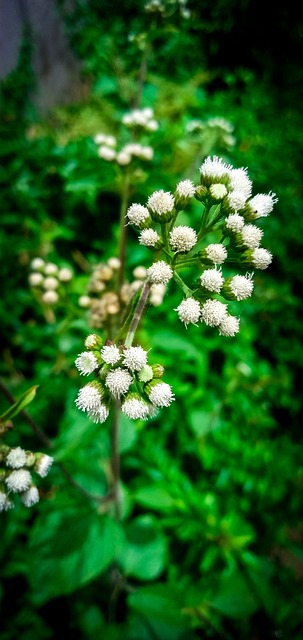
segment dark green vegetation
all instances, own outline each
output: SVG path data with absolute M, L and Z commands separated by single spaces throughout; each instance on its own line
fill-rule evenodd
M 30 41 L 25 41 L 18 67 L 1 86 L 1 303 L 2 340 L 1 381 L 16 399 L 30 387 L 38 384 L 36 397 L 25 409 L 53 445 L 48 449 L 21 412 L 14 419 L 14 427 L 5 438 L 8 444 L 47 452 L 56 459 L 51 472 L 40 483 L 41 501 L 30 509 L 19 505 L 1 516 L 1 640 L 40 640 L 72 636 L 76 640 L 159 640 L 299 638 L 303 636 L 302 407 L 300 380 L 302 373 L 302 181 L 302 22 L 289 3 L 264 17 L 261 2 L 191 3 L 192 19 L 184 20 L 174 10 L 167 19 L 151 19 L 137 3 L 76 2 L 71 13 L 60 1 L 72 47 L 83 62 L 83 72 L 91 88 L 85 102 L 54 111 L 42 122 L 31 105 Z M 253 298 L 240 303 L 241 331 L 234 339 L 219 337 L 216 331 L 204 326 L 183 328 L 174 310 L 180 301 L 180 293 L 172 283 L 161 306 L 148 308 L 139 338 L 152 360 L 164 364 L 166 381 L 172 385 L 177 400 L 156 419 L 146 423 L 122 420 L 120 429 L 122 521 L 116 522 L 110 503 L 100 504 L 90 496 L 106 494 L 110 459 L 110 422 L 96 426 L 73 404 L 82 382 L 74 364 L 90 328 L 88 312 L 78 305 L 79 296 L 85 294 L 92 266 L 118 254 L 119 214 L 125 171 L 99 158 L 93 138 L 99 131 L 115 135 L 124 144 L 128 140 L 121 116 L 135 105 L 140 92 L 140 107 L 152 107 L 160 127 L 144 141 L 155 149 L 153 162 L 138 162 L 129 201 L 144 203 L 154 189 L 172 190 L 183 176 L 198 182 L 198 168 L 206 155 L 218 154 L 235 167 L 247 167 L 256 193 L 276 192 L 279 200 L 270 216 L 262 221 L 266 246 L 275 256 L 268 270 L 257 273 Z M 53 311 L 40 304 L 27 284 L 31 260 L 37 256 L 73 269 L 75 276 Z M 227 145 L 208 130 L 198 139 L 186 131 L 186 124 L 195 118 L 204 122 L 220 116 L 232 125 L 235 145 Z M 150 267 L 151 253 L 138 245 L 136 232 L 128 230 L 127 279 L 138 264 Z M 8 397 L 1 395 L 1 414 L 9 407 Z

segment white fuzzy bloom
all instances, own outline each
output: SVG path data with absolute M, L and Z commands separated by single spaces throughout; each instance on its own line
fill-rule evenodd
M 46 304 L 54 304 L 58 302 L 59 298 L 59 297 L 56 291 L 52 290 L 47 290 L 42 296 L 42 301 Z
M 9 500 L 7 496 L 4 492 L 0 491 L 0 512 L 5 511 L 14 507 L 14 504 Z
M 159 126 L 158 122 L 155 120 L 153 119 L 148 122 L 147 121 L 146 126 L 145 124 L 147 130 L 150 131 L 154 132 L 154 131 L 158 130 Z
M 132 382 L 132 377 L 128 371 L 120 367 L 110 371 L 106 377 L 105 384 L 115 398 L 119 398 L 122 394 L 126 394 Z
M 181 197 L 190 198 L 194 197 L 196 188 L 192 181 L 188 179 L 181 181 L 177 184 L 176 189 L 176 191 L 177 195 Z
M 172 388 L 168 383 L 160 382 L 152 385 L 151 389 L 148 394 L 150 401 L 157 407 L 167 407 L 171 404 L 174 399 L 174 395 L 172 392 Z
M 217 243 L 219 244 L 212 244 L 208 245 L 205 249 L 205 252 L 209 260 L 210 260 L 216 264 L 222 264 L 227 257 L 227 251 L 223 244 Z
M 79 297 L 78 303 L 80 307 L 85 308 L 89 307 L 91 303 L 91 298 L 88 296 L 84 295 Z
M 83 411 L 96 411 L 100 410 L 102 393 L 100 388 L 93 383 L 90 383 L 81 388 L 75 401 L 76 406 Z
M 15 493 L 27 490 L 31 484 L 31 476 L 30 472 L 24 469 L 19 469 L 13 471 L 6 477 L 5 482 L 9 490 Z
M 135 347 L 130 347 L 124 351 L 123 363 L 129 370 L 134 371 L 140 371 L 147 363 L 147 352 L 140 346 Z
M 112 161 L 114 160 L 116 156 L 116 152 L 111 148 L 105 145 L 101 145 L 98 149 L 98 151 L 97 152 L 99 157 L 107 161 Z
M 143 230 L 142 230 L 139 236 L 139 243 L 144 246 L 149 247 L 155 247 L 157 243 L 159 243 L 161 239 L 159 235 L 155 230 L 151 229 L 145 229 Z
M 140 204 L 134 203 L 128 209 L 126 215 L 130 223 L 134 225 L 135 226 L 139 226 L 143 223 L 144 223 L 151 218 L 150 217 L 148 209 L 144 206 Z
M 122 413 L 129 418 L 134 419 L 141 419 L 146 420 L 149 416 L 149 405 L 145 401 L 130 394 L 130 397 L 125 399 L 121 407 Z
M 204 177 L 209 178 L 215 181 L 220 178 L 224 176 L 229 175 L 231 169 L 232 169 L 231 165 L 225 164 L 221 159 L 216 156 L 212 157 L 214 158 L 208 157 L 200 167 L 200 174 Z
M 37 487 L 33 485 L 28 489 L 20 494 L 20 498 L 22 502 L 26 507 L 30 507 L 39 502 L 40 497 L 39 494 Z
M 237 333 L 239 332 L 239 326 L 240 322 L 239 319 L 229 314 L 226 314 L 223 319 L 219 325 L 219 334 L 223 336 L 232 337 Z
M 90 418 L 96 423 L 104 423 L 109 415 L 109 411 L 108 407 L 104 404 L 100 402 L 100 404 L 97 408 L 88 410 L 87 413 L 89 418 Z
M 34 470 L 38 473 L 39 476 L 44 477 L 47 475 L 53 463 L 53 457 L 50 456 L 46 454 L 40 454 L 37 458 L 34 466 Z
M 46 277 L 43 282 L 43 287 L 47 290 L 52 290 L 50 291 L 57 289 L 57 288 L 59 285 L 57 278 L 50 276 L 48 277 Z
M 136 279 L 143 280 L 146 278 L 147 274 L 147 269 L 143 266 L 140 265 L 136 267 L 135 268 L 133 271 L 133 275 Z
M 101 354 L 102 358 L 106 364 L 114 365 L 117 364 L 121 357 L 121 355 L 119 349 L 116 345 L 105 345 L 101 350 Z
M 160 190 L 154 192 L 148 199 L 147 206 L 152 212 L 160 215 L 165 214 L 172 211 L 174 207 L 174 198 L 170 192 L 164 192 L 164 190 Z
M 119 165 L 124 166 L 128 165 L 131 162 L 132 158 L 131 154 L 126 152 L 125 150 L 121 150 L 116 156 L 116 160 Z
M 272 261 L 272 254 L 267 250 L 263 248 L 257 248 L 252 251 L 251 259 L 254 266 L 259 269 L 262 270 L 266 269 Z
M 6 465 L 14 469 L 18 469 L 24 466 L 25 466 L 27 459 L 27 455 L 25 450 L 20 447 L 12 448 L 6 458 Z
M 75 364 L 77 368 L 82 375 L 88 375 L 92 373 L 98 366 L 98 362 L 96 356 L 90 351 L 86 351 L 80 354 L 79 354 L 75 361 Z
M 252 190 L 252 181 L 249 179 L 246 168 L 240 168 L 238 169 L 232 169 L 230 173 L 230 187 L 231 191 L 242 192 L 245 199 L 249 198 L 251 194 Z
M 243 243 L 247 248 L 252 249 L 259 247 L 263 235 L 263 231 L 258 227 L 252 224 L 246 224 L 242 229 L 240 233 Z
M 154 153 L 154 151 L 152 147 L 150 146 L 141 146 L 140 152 L 137 154 L 141 159 L 146 160 L 152 160 Z
M 173 228 L 169 235 L 170 246 L 174 251 L 187 252 L 191 250 L 197 242 L 197 235 L 195 230 L 190 227 L 186 226 L 178 226 Z
M 248 276 L 236 275 L 230 279 L 229 284 L 231 290 L 233 294 L 238 301 L 246 299 L 251 296 L 254 286 L 251 275 Z
M 58 277 L 61 282 L 68 282 L 72 279 L 73 275 L 73 273 L 71 269 L 67 267 L 64 267 L 59 270 Z
M 213 327 L 218 326 L 221 324 L 227 313 L 227 305 L 217 300 L 209 299 L 202 305 L 201 313 L 201 317 L 206 324 Z
M 34 258 L 31 262 L 31 268 L 34 270 L 39 270 L 43 268 L 45 264 L 44 260 L 42 258 L 38 257 L 36 258 Z
M 271 192 L 268 194 L 258 194 L 249 200 L 248 205 L 253 210 L 255 218 L 265 217 L 269 215 L 273 209 L 274 204 L 277 202 L 276 194 Z
M 236 190 L 229 193 L 228 192 L 227 199 L 228 205 L 236 212 L 243 208 L 245 204 L 246 200 L 246 196 L 244 192 L 242 191 L 236 191 Z
M 201 286 L 212 292 L 219 293 L 224 283 L 224 279 L 220 270 L 214 269 L 206 269 L 200 277 Z
M 45 275 L 53 275 L 57 274 L 58 270 L 58 268 L 56 264 L 52 263 L 47 263 L 45 266 L 44 271 Z
M 104 144 L 108 146 L 116 146 L 117 142 L 116 138 L 114 136 L 100 133 L 98 134 L 96 134 L 96 136 L 94 138 L 95 143 L 99 145 L 102 144 Z
M 165 262 L 160 260 L 152 264 L 147 270 L 147 276 L 150 282 L 157 284 L 162 284 L 166 285 L 170 280 L 173 276 L 173 272 L 170 266 Z
M 243 217 L 235 213 L 236 214 L 231 214 L 226 218 L 225 223 L 226 228 L 231 231 L 235 233 L 240 232 L 244 226 L 245 222 Z
M 121 267 L 121 262 L 119 258 L 115 257 L 110 257 L 107 262 L 108 266 L 112 269 L 117 270 Z
M 33 287 L 41 285 L 43 281 L 43 275 L 40 273 L 34 272 L 29 275 L 29 285 Z
M 201 313 L 201 307 L 199 302 L 193 298 L 189 297 L 189 298 L 183 300 L 180 304 L 175 310 L 177 311 L 179 318 L 186 326 L 189 324 L 195 324 L 199 321 Z

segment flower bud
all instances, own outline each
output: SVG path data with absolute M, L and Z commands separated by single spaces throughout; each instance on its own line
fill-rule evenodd
M 195 198 L 199 201 L 203 203 L 205 202 L 209 194 L 207 187 L 203 185 L 200 185 L 196 187 L 195 192 Z
M 161 378 L 164 374 L 165 370 L 164 367 L 160 364 L 153 364 L 151 368 L 153 373 L 153 377 L 156 378 Z
M 97 350 L 101 348 L 103 343 L 103 341 L 101 337 L 96 334 L 89 334 L 85 340 L 84 344 L 87 350 Z

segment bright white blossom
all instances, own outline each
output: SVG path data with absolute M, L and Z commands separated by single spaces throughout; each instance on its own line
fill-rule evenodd
M 45 265 L 45 263 L 43 259 L 39 257 L 35 258 L 31 261 L 31 268 L 34 270 L 38 270 L 42 269 Z
M 46 277 L 43 282 L 43 287 L 47 290 L 56 290 L 59 285 L 58 279 L 54 277 L 50 276 L 48 277 Z
M 34 273 L 29 274 L 29 282 L 30 286 L 34 286 L 33 287 L 41 285 L 43 281 L 43 276 L 42 274 L 37 272 L 32 272 Z
M 72 279 L 73 275 L 73 274 L 72 270 L 67 267 L 64 267 L 60 269 L 58 275 L 59 280 L 63 282 L 68 282 Z
M 131 162 L 132 158 L 131 154 L 126 152 L 125 150 L 121 150 L 116 156 L 116 160 L 119 165 L 124 166 L 128 165 Z
M 190 227 L 186 226 L 178 226 L 173 228 L 169 235 L 169 240 L 171 248 L 175 251 L 183 252 L 187 252 L 191 250 L 197 242 L 197 235 L 195 230 Z
M 101 403 L 101 399 L 103 395 L 102 386 L 93 382 L 88 384 L 81 388 L 75 401 L 76 406 L 83 411 L 98 411 L 100 407 Z
M 46 304 L 54 304 L 58 302 L 59 298 L 59 297 L 56 291 L 52 290 L 47 290 L 42 296 L 42 301 Z
M 180 304 L 176 309 L 180 320 L 187 326 L 189 324 L 195 324 L 199 321 L 201 313 L 201 307 L 199 302 L 193 298 L 189 297 L 189 298 L 183 300 Z
M 98 149 L 98 151 L 97 152 L 99 157 L 107 161 L 112 161 L 115 159 L 116 155 L 116 153 L 114 149 L 105 145 L 101 145 Z
M 165 214 L 172 211 L 174 207 L 174 199 L 171 193 L 163 190 L 159 190 L 154 192 L 148 199 L 147 206 L 152 213 L 156 213 L 160 215 Z
M 100 403 L 98 407 L 98 408 L 88 410 L 87 413 L 89 418 L 91 418 L 93 422 L 98 423 L 104 423 L 106 420 L 109 414 L 109 410 L 107 406 L 101 402 Z
M 39 502 L 39 498 L 40 498 L 38 490 L 36 486 L 31 486 L 25 491 L 20 494 L 20 498 L 22 502 L 26 507 L 30 507 Z
M 230 289 L 236 300 L 240 301 L 246 299 L 251 296 L 253 290 L 253 286 L 252 276 L 236 275 L 230 279 L 228 285 Z
M 250 197 L 252 190 L 252 182 L 248 176 L 246 168 L 241 168 L 237 169 L 232 169 L 230 172 L 230 190 L 233 191 L 242 192 L 246 199 Z
M 248 204 L 249 208 L 253 211 L 255 220 L 256 219 L 261 217 L 265 217 L 269 215 L 273 209 L 274 204 L 277 202 L 276 194 L 271 192 L 268 194 L 258 194 L 249 200 Z
M 151 283 L 160 284 L 167 284 L 173 276 L 173 272 L 170 266 L 164 261 L 160 260 L 152 264 L 147 270 L 147 277 Z
M 219 244 L 212 244 L 208 245 L 205 249 L 205 251 L 207 258 L 213 262 L 218 265 L 222 264 L 227 257 L 227 251 L 223 244 L 217 243 Z
M 108 266 L 113 269 L 116 270 L 117 270 L 121 267 L 121 263 L 120 259 L 115 257 L 112 257 L 108 259 Z
M 217 300 L 209 299 L 202 305 L 201 312 L 201 318 L 207 325 L 215 327 L 220 325 L 225 317 L 227 313 L 227 305 Z
M 119 349 L 116 345 L 105 345 L 101 350 L 101 354 L 102 358 L 106 364 L 114 365 L 117 364 L 121 357 L 121 355 Z
M 45 275 L 53 275 L 57 274 L 58 270 L 58 268 L 56 264 L 52 263 L 47 263 L 45 266 L 44 271 Z
M 240 233 L 243 243 L 247 248 L 252 249 L 259 247 L 263 235 L 263 231 L 258 227 L 252 224 L 246 224 L 242 229 Z
M 91 303 L 91 299 L 89 296 L 85 295 L 82 296 L 81 295 L 78 301 L 79 305 L 79 306 L 83 308 L 87 308 L 89 307 Z
M 211 179 L 212 182 L 217 182 L 215 181 L 230 174 L 231 166 L 224 163 L 221 159 L 216 156 L 212 157 L 214 158 L 208 157 L 200 167 L 200 173 L 203 178 Z
M 149 405 L 143 400 L 138 396 L 137 398 L 136 394 L 130 394 L 126 398 L 121 407 L 122 413 L 129 418 L 134 419 L 147 419 L 149 416 Z
M 146 229 L 142 230 L 139 236 L 139 243 L 144 246 L 149 247 L 155 247 L 160 241 L 161 240 L 159 235 L 155 230 L 151 229 Z
M 27 455 L 25 450 L 20 447 L 16 447 L 16 448 L 11 449 L 9 453 L 6 458 L 6 465 L 14 469 L 18 469 L 24 466 L 25 466 L 27 459 Z
M 13 470 L 6 478 L 5 481 L 8 489 L 14 493 L 24 491 L 28 489 L 31 484 L 31 475 L 29 471 L 24 469 Z
M 132 382 L 132 377 L 128 371 L 120 367 L 119 368 L 112 370 L 108 373 L 106 377 L 105 384 L 115 398 L 119 398 L 119 397 L 127 392 Z
M 220 270 L 214 269 L 206 269 L 200 277 L 201 286 L 208 290 L 212 292 L 219 293 L 224 283 L 224 279 Z
M 130 347 L 124 351 L 123 363 L 129 370 L 134 371 L 140 371 L 147 363 L 147 352 L 140 346 L 135 347 Z
M 151 387 L 148 393 L 149 398 L 152 403 L 157 407 L 167 407 L 171 404 L 174 399 L 174 395 L 170 385 L 166 383 L 162 382 L 157 382 L 156 384 L 150 383 Z
M 127 213 L 126 215 L 130 223 L 134 225 L 139 227 L 142 224 L 146 223 L 150 218 L 149 212 L 147 208 L 144 206 L 140 204 L 134 203 L 128 208 Z
M 226 228 L 234 233 L 240 232 L 244 226 L 245 222 L 243 217 L 238 214 L 234 213 L 236 214 L 231 214 L 226 218 L 225 223 Z
M 34 468 L 34 469 L 41 477 L 45 477 L 48 473 L 53 463 L 53 458 L 50 456 L 46 454 L 41 454 L 39 457 L 38 455 L 35 463 Z
M 14 504 L 9 500 L 7 496 L 4 492 L 0 490 L 0 512 L 2 511 L 6 511 L 14 507 Z
M 255 248 L 251 253 L 251 261 L 253 266 L 258 269 L 263 270 L 267 268 L 272 261 L 272 254 L 267 250 L 263 248 Z
M 79 371 L 82 375 L 88 375 L 92 373 L 98 366 L 98 362 L 96 356 L 90 351 L 86 351 L 80 354 L 79 354 L 75 361 L 76 366 Z
M 229 314 L 226 314 L 223 319 L 219 325 L 219 334 L 223 336 L 232 337 L 237 333 L 239 332 L 239 325 L 240 323 L 239 319 Z
M 236 213 L 244 207 L 246 201 L 246 197 L 245 193 L 242 192 L 244 191 L 234 191 L 228 192 L 227 199 L 228 204 Z
M 176 189 L 176 194 L 181 197 L 190 198 L 194 197 L 195 193 L 195 186 L 191 180 L 187 179 L 182 181 L 181 181 L 177 184 Z

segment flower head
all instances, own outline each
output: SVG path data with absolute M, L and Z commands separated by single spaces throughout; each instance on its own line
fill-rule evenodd
M 213 269 L 206 269 L 200 277 L 200 282 L 201 286 L 207 290 L 212 292 L 219 293 L 224 283 L 224 279 L 220 270 L 215 268 Z
M 202 261 L 212 263 L 219 265 L 222 264 L 227 257 L 227 250 L 223 244 L 217 243 L 219 244 L 210 244 L 203 250 L 199 254 L 202 260 Z
M 204 322 L 208 325 L 214 327 L 219 326 L 225 317 L 227 313 L 227 305 L 217 300 L 212 299 L 208 299 L 202 306 L 201 313 L 201 317 Z
M 103 361 L 107 364 L 113 365 L 117 364 L 121 357 L 121 354 L 119 349 L 116 345 L 112 344 L 113 345 L 105 345 L 101 350 L 101 354 Z
M 75 361 L 76 366 L 79 371 L 82 375 L 88 375 L 92 373 L 98 366 L 98 362 L 96 356 L 90 351 L 86 351 L 80 354 L 79 354 Z
M 167 407 L 171 404 L 174 399 L 174 395 L 170 385 L 161 381 L 161 382 L 153 380 L 146 385 L 147 394 L 151 402 L 157 407 Z
M 186 326 L 189 324 L 195 324 L 199 321 L 201 313 L 201 307 L 199 302 L 193 298 L 189 297 L 189 298 L 183 300 L 177 308 L 176 310 L 178 314 L 179 318 Z
M 147 363 L 147 352 L 140 346 L 135 347 L 130 347 L 124 351 L 123 363 L 125 367 L 127 367 L 131 371 L 140 371 Z
M 236 213 L 234 214 L 230 214 L 225 220 L 224 226 L 226 231 L 234 233 L 240 232 L 243 228 L 245 223 L 245 221 L 243 217 Z
M 226 314 L 223 319 L 220 323 L 218 327 L 219 329 L 219 334 L 223 336 L 232 337 L 237 333 L 239 332 L 239 326 L 240 322 L 239 319 L 229 314 Z
M 10 501 L 7 496 L 6 493 L 0 490 L 0 512 L 2 511 L 6 511 L 9 509 L 13 508 L 14 506 L 13 502 Z
M 187 179 L 182 181 L 181 181 L 177 184 L 176 189 L 176 194 L 181 197 L 190 198 L 194 197 L 195 193 L 195 186 L 191 180 Z
M 261 217 L 265 217 L 269 215 L 273 209 L 274 205 L 278 200 L 275 193 L 271 192 L 267 194 L 258 194 L 252 198 L 247 202 L 247 208 L 251 216 L 251 219 L 257 219 Z
M 94 423 L 104 423 L 106 420 L 109 414 L 109 409 L 107 405 L 101 402 L 100 402 L 99 406 L 96 408 L 91 409 L 87 411 L 88 417 L 92 419 Z
M 26 463 L 27 459 L 27 455 L 25 449 L 24 451 L 21 447 L 18 447 L 11 449 L 9 453 L 6 458 L 6 465 L 14 469 L 18 469 L 23 467 Z
M 20 498 L 22 502 L 26 507 L 30 507 L 37 503 L 38 502 L 40 498 L 38 490 L 36 486 L 33 485 L 30 487 L 25 491 L 20 494 Z
M 259 247 L 261 240 L 262 240 L 263 232 L 260 228 L 255 225 L 251 224 L 246 224 L 241 230 L 239 234 L 239 239 L 237 235 L 237 244 L 240 239 L 240 244 L 247 248 L 252 249 Z
M 8 489 L 14 493 L 24 491 L 28 489 L 31 484 L 31 475 L 29 471 L 24 469 L 13 470 L 6 478 L 5 481 Z
M 147 276 L 150 282 L 154 284 L 162 284 L 166 285 L 173 276 L 173 272 L 171 268 L 165 261 L 159 260 L 152 264 L 147 270 Z
M 230 190 L 232 191 L 241 192 L 246 199 L 250 197 L 252 190 L 252 182 L 248 176 L 247 169 L 245 168 L 240 168 L 238 169 L 232 169 L 229 174 Z
M 147 203 L 147 207 L 152 217 L 155 221 L 166 222 L 170 221 L 172 218 L 175 204 L 173 195 L 169 192 L 165 192 L 164 190 L 158 190 L 153 193 L 148 199 Z
M 126 394 L 132 382 L 132 377 L 129 372 L 125 369 L 119 367 L 110 371 L 107 375 L 105 380 L 105 384 L 115 398 L 119 398 L 120 396 Z
M 189 252 L 194 246 L 197 242 L 197 235 L 195 230 L 190 227 L 186 226 L 178 226 L 173 228 L 169 235 L 169 239 L 171 248 L 175 251 L 182 252 Z
M 149 404 L 142 399 L 139 394 L 133 393 L 129 393 L 126 397 L 121 407 L 122 412 L 129 418 L 134 419 L 141 419 L 146 420 L 149 416 Z
M 161 239 L 159 235 L 155 230 L 151 229 L 143 229 L 140 234 L 139 237 L 139 243 L 144 246 L 154 248 L 160 245 L 161 241 Z
M 145 228 L 149 225 L 150 221 L 150 215 L 148 209 L 144 206 L 140 204 L 134 203 L 128 209 L 126 215 L 128 219 L 129 223 L 141 229 Z
M 208 157 L 200 167 L 201 183 L 209 186 L 214 183 L 220 182 L 223 178 L 227 178 L 232 168 L 231 165 L 225 164 L 221 159 L 216 156 L 212 157 L 214 158 Z
M 38 454 L 36 458 L 36 463 L 35 461 L 34 469 L 38 474 L 39 476 L 44 477 L 47 475 L 53 463 L 53 458 L 50 456 L 46 454 Z
M 245 192 L 239 190 L 235 190 L 228 193 L 226 199 L 228 206 L 237 213 L 240 210 L 244 207 L 246 201 L 246 197 Z
M 98 411 L 100 407 L 102 398 L 104 394 L 104 391 L 100 383 L 93 381 L 81 388 L 75 401 L 76 406 L 83 411 Z
M 244 300 L 251 296 L 253 290 L 253 286 L 252 275 L 243 276 L 241 275 L 236 275 L 225 280 L 224 286 L 222 290 L 222 294 L 228 299 L 235 300 L 239 301 Z
M 241 258 L 241 262 L 247 265 L 261 270 L 265 270 L 271 263 L 273 258 L 271 253 L 267 250 L 263 248 L 258 248 L 251 250 L 246 251 L 242 254 Z

